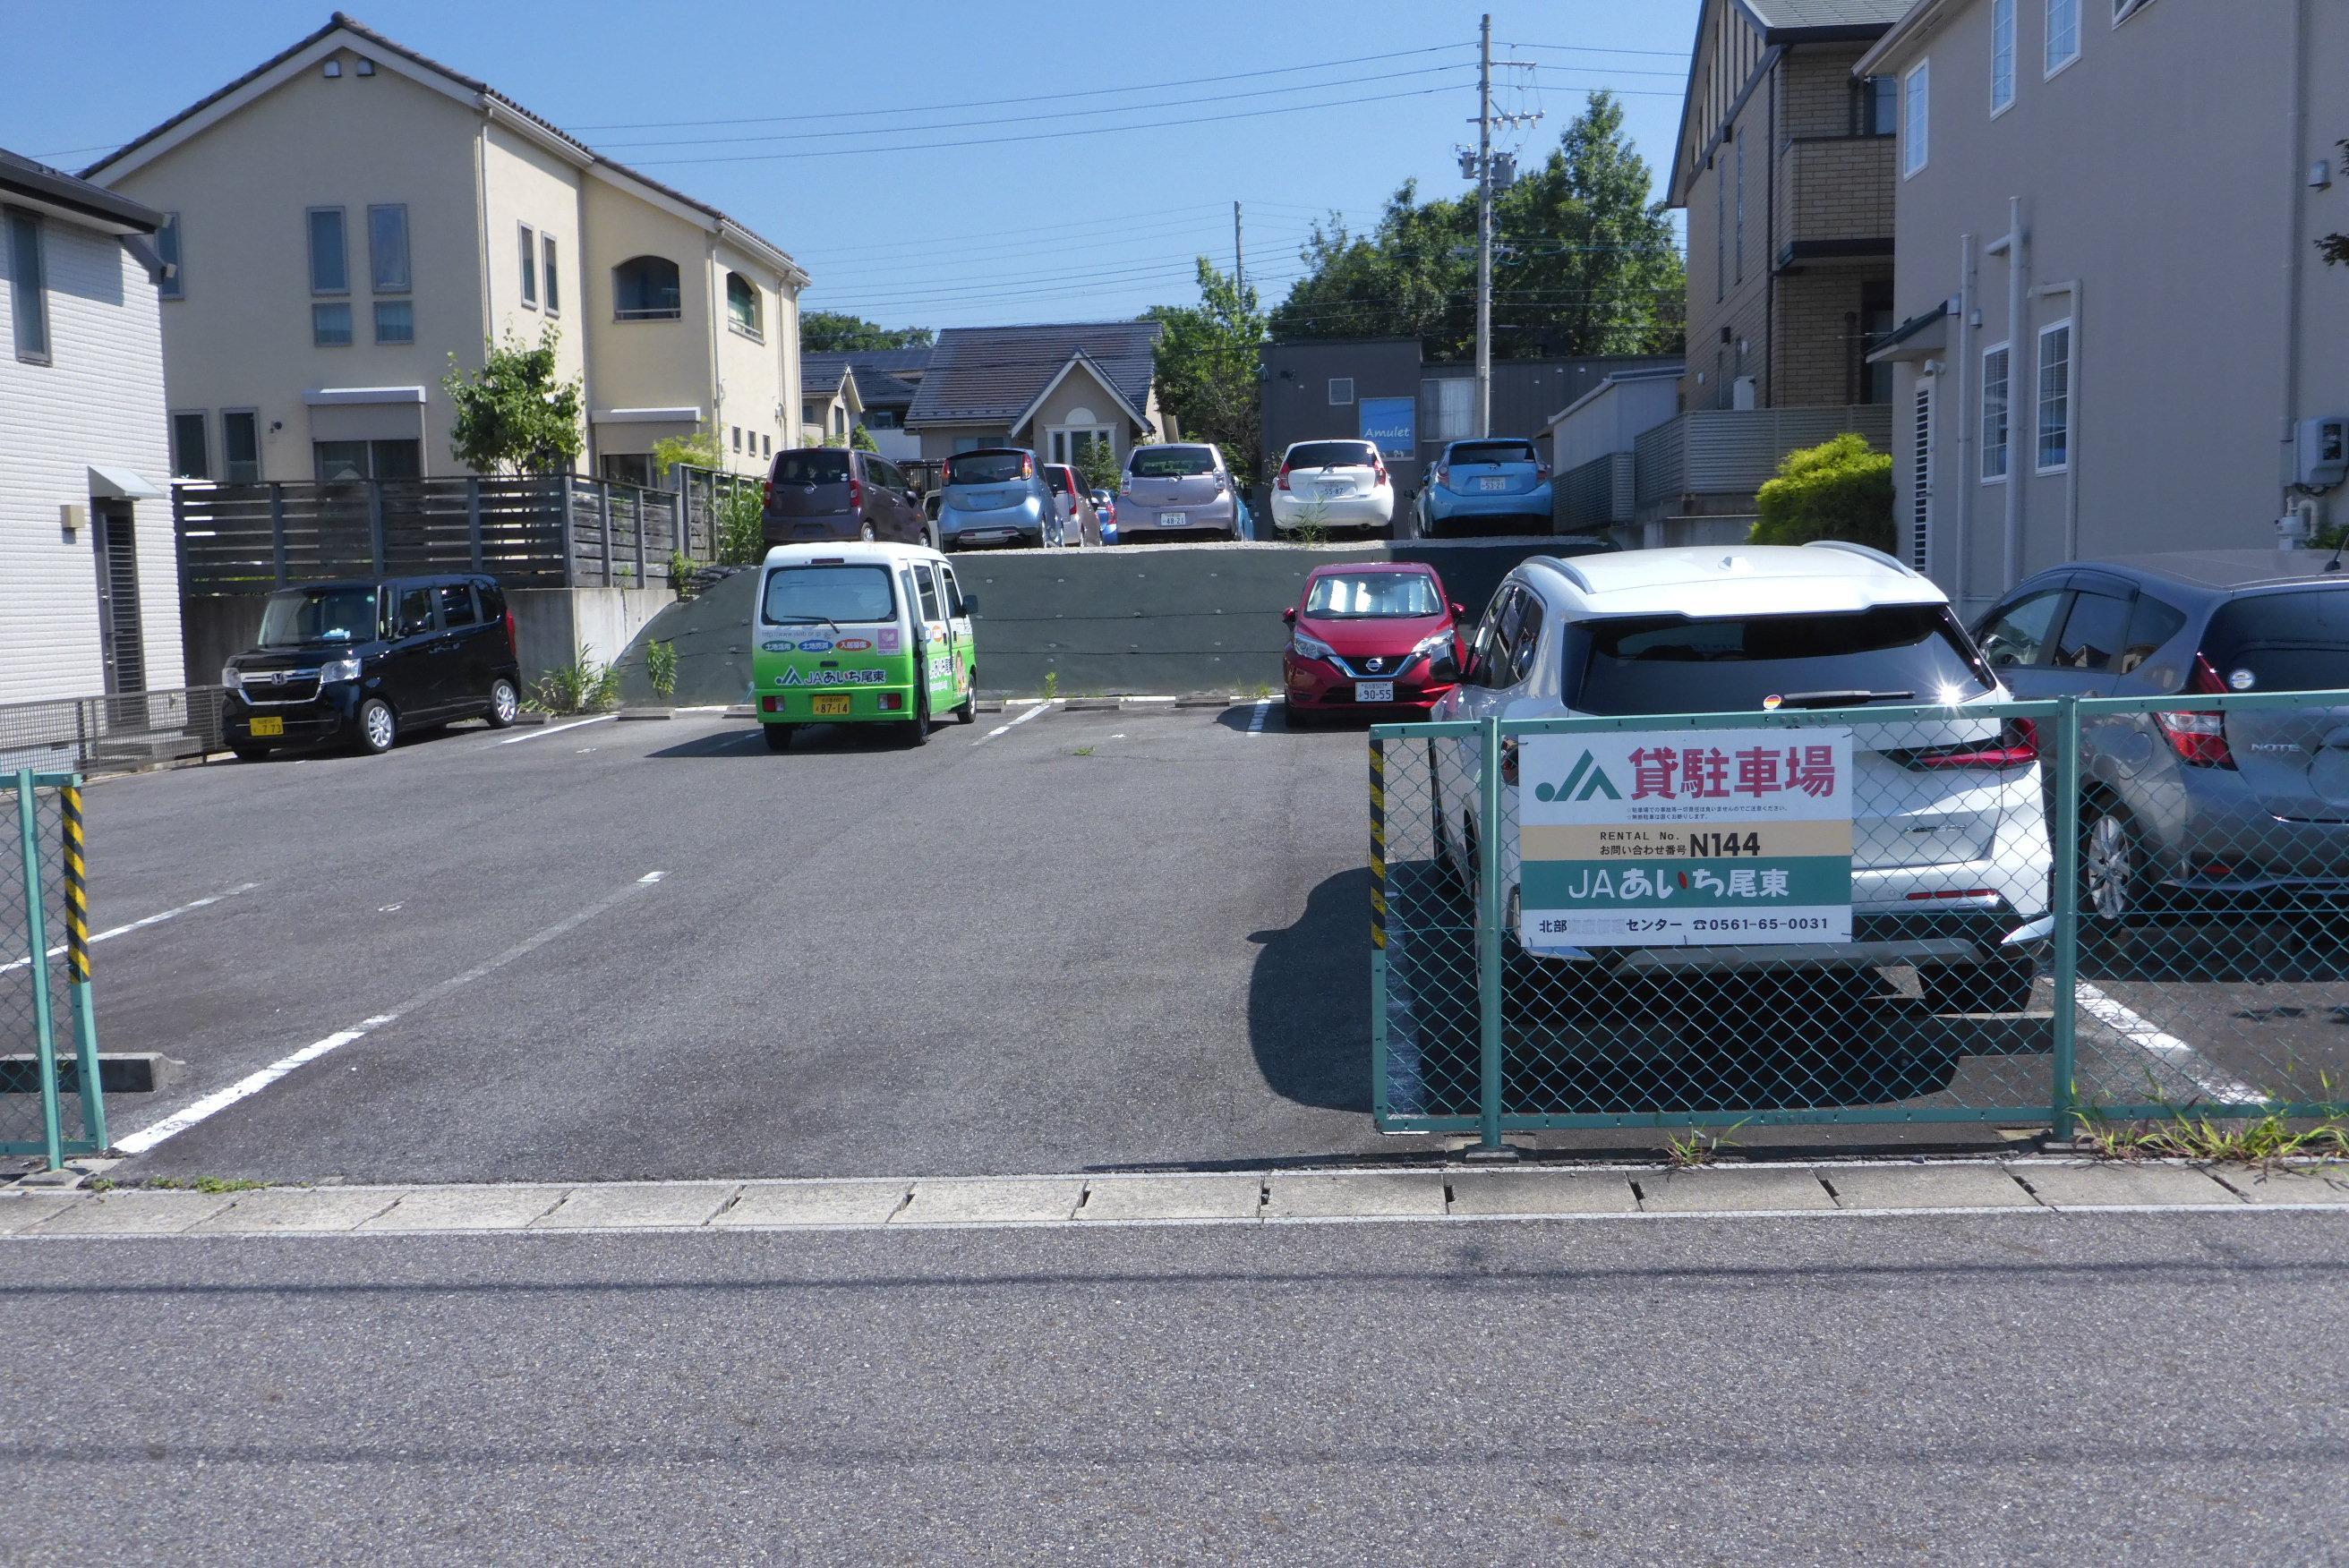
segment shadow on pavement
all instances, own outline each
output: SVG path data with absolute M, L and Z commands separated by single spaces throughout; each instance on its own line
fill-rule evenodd
M 1249 940 L 1259 947 L 1248 990 L 1248 1024 L 1251 1047 L 1263 1078 L 1273 1092 L 1302 1105 L 1368 1114 L 1371 1108 L 1369 915 L 1370 873 L 1364 869 L 1339 873 L 1312 888 L 1301 915 L 1288 927 L 1251 933 Z

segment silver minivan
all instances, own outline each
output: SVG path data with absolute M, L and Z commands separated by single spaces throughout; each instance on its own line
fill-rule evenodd
M 1128 545 L 1150 537 L 1206 533 L 1237 541 L 1242 536 L 1237 485 L 1218 449 L 1211 443 L 1165 443 L 1136 446 L 1129 455 L 1115 503 L 1119 542 Z

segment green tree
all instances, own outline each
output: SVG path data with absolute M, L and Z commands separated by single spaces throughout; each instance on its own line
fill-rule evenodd
M 860 423 L 852 427 L 849 436 L 849 445 L 859 450 L 877 453 L 877 443 L 865 427 Z
M 1686 275 L 1663 202 L 1651 201 L 1651 171 L 1624 136 L 1622 108 L 1610 94 L 1596 92 L 1546 160 L 1495 199 L 1494 351 L 1498 359 L 1682 351 Z M 1433 359 L 1464 360 L 1474 353 L 1476 214 L 1475 194 L 1420 202 L 1415 184 L 1407 181 L 1392 197 L 1369 234 L 1352 234 L 1337 217 L 1315 226 L 1299 256 L 1308 270 L 1271 315 L 1272 332 L 1283 339 L 1381 335 L 1418 337 Z
M 510 331 L 502 344 L 488 343 L 481 369 L 469 376 L 451 354 L 450 370 L 441 384 L 455 410 L 452 451 L 457 460 L 479 473 L 547 472 L 568 469 L 582 451 L 582 380 L 556 381 L 557 327 L 548 323 L 534 347 Z
M 934 330 L 925 327 L 887 328 L 853 314 L 826 311 L 803 312 L 800 325 L 800 346 L 802 352 L 843 352 L 931 346 L 935 339 Z
M 665 480 L 672 469 L 679 464 L 713 470 L 723 467 L 723 452 L 718 431 L 714 425 L 703 424 L 689 435 L 665 437 L 654 442 L 651 453 L 657 476 Z
M 1262 443 L 1259 352 L 1268 326 L 1255 290 L 1243 287 L 1203 256 L 1195 261 L 1200 303 L 1197 306 L 1158 306 L 1143 314 L 1165 328 L 1154 350 L 1158 398 L 1186 435 L 1216 443 L 1242 487 L 1254 483 Z
M 1112 442 L 1104 438 L 1087 442 L 1079 449 L 1073 466 L 1086 489 L 1115 490 L 1122 476 L 1122 465 Z
M 1888 552 L 1894 549 L 1892 458 L 1871 448 L 1864 436 L 1848 431 L 1816 447 L 1791 451 L 1781 462 L 1775 476 L 1762 487 L 1757 497 L 1759 518 L 1749 536 L 1755 544 L 1795 545 L 1826 538 L 1865 544 Z

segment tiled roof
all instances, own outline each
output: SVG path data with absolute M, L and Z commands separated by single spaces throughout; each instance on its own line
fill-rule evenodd
M 1915 0 L 1738 0 L 1771 34 L 1824 28 L 1888 28 L 1909 9 Z
M 484 82 L 410 48 L 336 11 L 327 24 L 124 145 L 83 171 L 83 178 L 91 178 L 109 165 L 340 29 L 380 51 L 396 56 L 438 74 L 514 112 L 566 142 L 599 164 L 738 230 L 790 260 L 788 252 L 718 208 L 665 184 L 602 154 Z
M 1164 327 L 1154 320 L 977 328 L 947 328 L 941 332 L 908 417 L 909 424 L 1008 420 L 1019 417 L 1075 355 L 1082 353 L 1135 409 L 1146 406 L 1154 370 L 1154 347 Z
M 915 394 L 915 387 L 870 364 L 875 358 L 894 355 L 915 354 L 926 364 L 929 349 L 915 351 L 850 351 L 802 352 L 801 358 L 803 396 L 836 391 L 844 375 L 854 370 L 861 399 L 866 407 L 910 405 Z

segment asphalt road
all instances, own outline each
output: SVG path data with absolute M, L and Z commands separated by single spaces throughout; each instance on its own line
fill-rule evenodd
M 975 1174 L 1229 1165 L 1428 1151 L 1427 1139 L 1382 1137 L 1371 1129 L 1365 747 L 1360 728 L 1284 733 L 1276 707 L 1009 710 L 909 750 L 868 736 L 812 732 L 787 757 L 768 754 L 750 723 L 714 716 L 424 737 L 383 758 L 325 756 L 107 780 L 88 793 L 97 926 L 171 915 L 96 949 L 100 1037 L 108 1051 L 160 1050 L 188 1067 L 161 1094 L 111 1099 L 116 1140 L 140 1137 L 308 1050 L 313 1057 L 141 1153 L 123 1173 L 390 1181 Z M 2096 971 L 2111 1006 L 2082 1025 L 2083 1080 L 2132 1087 L 2158 1076 L 2184 1102 L 2201 1086 L 2265 1085 L 2271 1058 L 2349 1065 L 2349 991 L 2325 975 L 2289 988 L 2246 966 L 2189 994 L 2133 979 L 2116 958 Z M 1818 1101 L 1859 1092 L 1889 1104 L 2044 1104 L 2045 1021 L 1936 1023 L 1899 998 L 1766 991 L 1690 1022 L 1708 1037 L 1769 1040 L 1801 1017 L 1806 1038 L 1940 1044 L 1852 1078 L 1781 1083 Z M 1740 1130 L 1743 1147 L 2000 1142 L 1989 1128 L 1923 1124 L 1908 1128 Z M 1400 945 L 1392 967 L 1435 1042 L 1447 1000 Z M 1653 1130 L 1549 1135 L 1550 1146 L 1654 1145 Z M 1419 874 L 1398 839 L 1397 888 Z
M 1942 1563 L 2337 1559 L 2349 1523 L 2349 1422 L 2333 1393 L 2349 1375 L 2349 1251 L 2338 1215 L 2243 1213 L 1579 1222 L 832 1235 L 16 1243 L 0 1247 L 0 1286 L 19 1347 L 0 1387 L 13 1563 L 703 1560 L 1435 1561 Z

